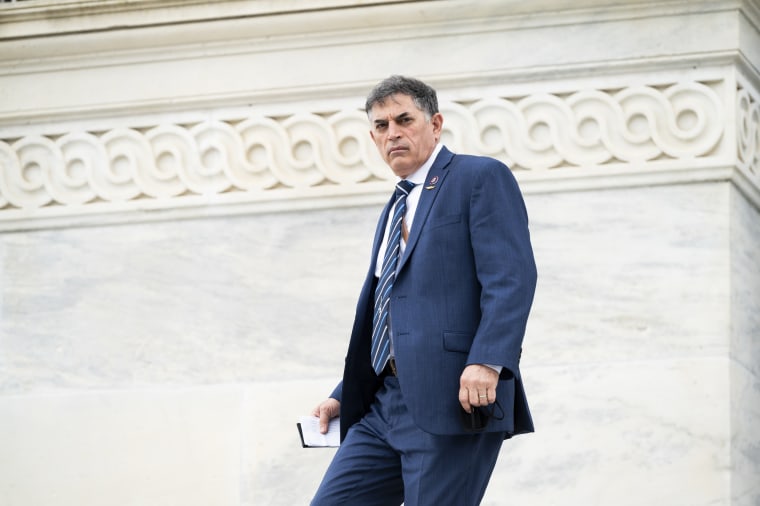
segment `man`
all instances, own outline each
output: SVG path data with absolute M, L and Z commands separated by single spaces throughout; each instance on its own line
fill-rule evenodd
M 323 433 L 330 418 L 340 415 L 342 442 L 311 505 L 327 506 L 348 505 L 463 506 L 480 504 L 504 438 L 534 430 L 519 370 L 522 341 L 535 288 L 536 270 L 529 236 L 527 214 L 517 183 L 505 164 L 490 158 L 453 154 L 439 143 L 443 122 L 434 89 L 415 79 L 394 75 L 378 84 L 367 98 L 366 109 L 371 125 L 370 134 L 385 162 L 400 179 L 399 188 L 383 211 L 376 230 L 369 271 L 361 291 L 341 382 L 327 400 L 315 408 Z

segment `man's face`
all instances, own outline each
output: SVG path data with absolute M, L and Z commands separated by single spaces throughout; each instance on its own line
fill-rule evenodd
M 402 94 L 394 94 L 381 103 L 376 103 L 372 108 L 369 115 L 371 126 L 370 134 L 384 160 L 398 177 L 405 178 L 414 172 L 429 158 L 439 139 L 442 127 L 443 119 L 441 113 L 436 113 L 430 120 L 426 119 L 424 112 L 417 107 L 410 96 Z

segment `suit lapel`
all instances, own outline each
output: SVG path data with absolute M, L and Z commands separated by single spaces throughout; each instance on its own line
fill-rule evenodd
M 445 147 L 443 147 L 432 166 L 422 187 L 420 197 L 412 226 L 405 250 L 398 267 L 398 272 L 402 269 L 417 243 L 418 238 L 434 202 L 438 195 L 448 172 L 446 169 L 454 155 Z
M 385 237 L 385 231 L 387 222 L 390 212 L 395 200 L 395 194 L 392 194 L 390 199 L 384 208 L 381 214 L 381 217 L 378 223 L 373 243 L 373 245 L 368 280 L 373 276 L 376 269 L 378 256 L 381 244 Z

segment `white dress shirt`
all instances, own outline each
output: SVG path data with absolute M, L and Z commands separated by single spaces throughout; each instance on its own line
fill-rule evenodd
M 415 184 L 408 196 L 406 202 L 406 209 L 404 218 L 404 222 L 408 232 L 411 233 L 414 218 L 424 182 L 433 163 L 442 148 L 442 144 L 438 143 L 435 147 L 431 155 L 423 165 L 406 179 Z M 378 253 L 375 272 L 376 277 L 380 278 L 382 270 L 383 261 L 387 247 L 388 235 L 390 234 L 391 220 L 389 219 L 386 224 L 385 231 Z M 400 256 L 403 256 L 406 246 L 406 242 L 402 236 L 400 247 Z M 389 216 L 393 216 L 394 208 L 391 208 Z

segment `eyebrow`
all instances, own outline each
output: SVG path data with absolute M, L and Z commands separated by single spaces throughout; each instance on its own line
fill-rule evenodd
M 399 121 L 411 116 L 410 113 L 405 111 L 393 118 L 394 121 L 399 122 Z M 387 119 L 376 119 L 374 122 L 375 125 L 379 125 L 387 123 Z

